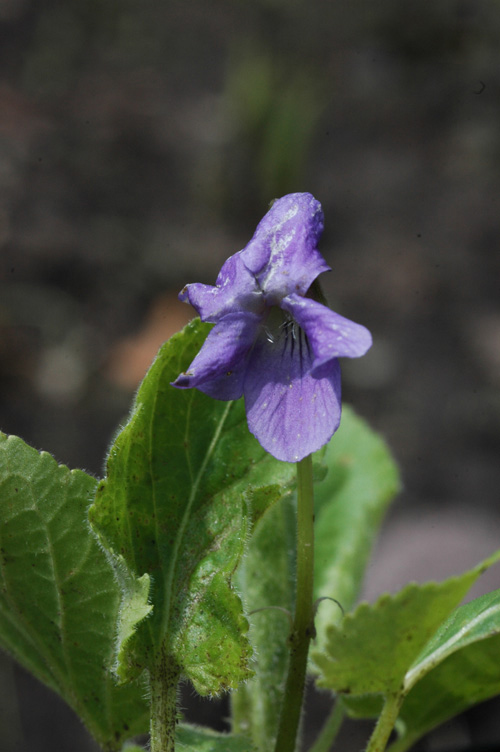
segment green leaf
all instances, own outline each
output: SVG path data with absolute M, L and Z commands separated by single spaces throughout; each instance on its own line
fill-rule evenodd
M 500 590 L 496 590 L 480 597 L 456 609 L 430 640 L 409 670 L 405 678 L 405 687 L 406 693 L 428 673 L 450 656 L 471 644 L 493 636 L 500 632 Z
M 356 596 L 372 542 L 387 505 L 399 487 L 397 470 L 384 444 L 349 407 L 344 406 L 341 427 L 328 446 L 317 455 L 315 473 L 316 596 L 334 596 L 348 608 Z M 287 649 L 285 641 L 290 627 L 286 614 L 273 609 L 277 606 L 294 612 L 294 588 L 295 512 L 292 503 L 284 503 L 268 512 L 257 527 L 238 573 L 238 584 L 244 596 L 248 610 L 266 609 L 252 616 L 251 638 L 256 651 L 255 677 L 238 689 L 231 699 L 236 729 L 250 733 L 260 751 L 272 748 L 282 700 L 282 690 L 287 668 Z M 319 642 L 324 636 L 324 630 L 332 611 L 340 616 L 339 606 L 324 601 L 320 606 L 316 620 Z
M 180 749 L 185 749 L 191 752 L 254 752 L 255 749 L 249 739 L 243 736 L 228 734 L 223 734 L 203 728 L 200 728 L 186 724 L 181 724 L 177 731 L 176 740 Z
M 358 591 L 372 542 L 387 506 L 399 487 L 398 472 L 384 443 L 349 407 L 344 406 L 341 427 L 324 451 L 318 453 L 315 472 L 316 552 L 315 587 L 316 597 L 334 596 L 347 608 L 351 605 Z M 284 613 L 266 608 L 278 606 L 294 612 L 294 585 L 295 513 L 292 504 L 281 504 L 269 512 L 258 525 L 238 574 L 238 584 L 244 596 L 248 610 L 267 609 L 252 616 L 251 638 L 256 651 L 255 677 L 239 689 L 232 699 L 235 729 L 250 732 L 259 749 L 264 750 L 272 748 L 282 700 L 282 689 L 287 667 L 287 651 L 285 641 L 290 625 Z M 316 620 L 318 635 L 317 644 L 324 640 L 324 632 L 332 613 L 342 616 L 338 605 L 321 602 Z
M 384 595 L 373 605 L 363 603 L 353 613 L 346 616 L 340 626 L 331 626 L 327 632 L 326 653 L 314 653 L 313 658 L 322 671 L 318 684 L 346 695 L 358 695 L 368 693 L 379 693 L 385 696 L 405 693 L 403 685 L 406 674 L 432 636 L 461 600 L 479 575 L 499 558 L 499 552 L 470 571 L 440 583 L 429 583 L 422 585 L 410 584 L 394 596 Z
M 111 447 L 107 465 L 107 478 L 100 484 L 90 514 L 91 523 L 111 556 L 124 592 L 117 672 L 123 682 L 135 677 L 145 668 L 152 669 L 165 654 L 203 695 L 234 687 L 251 674 L 248 664 L 251 651 L 247 637 L 248 624 L 243 615 L 241 602 L 232 585 L 232 576 L 240 560 L 251 526 L 282 493 L 281 485 L 292 483 L 294 466 L 271 459 L 247 430 L 243 402 L 228 403 L 214 400 L 195 389 L 181 391 L 169 385 L 187 367 L 200 348 L 211 326 L 195 320 L 164 345 L 139 389 L 130 419 Z
M 341 426 L 327 447 L 324 459 L 328 472 L 324 481 L 315 486 L 315 598 L 328 597 L 338 599 L 346 612 L 352 607 L 358 594 L 374 540 L 388 506 L 400 487 L 398 470 L 382 438 L 370 429 L 367 424 L 348 407 L 343 406 Z M 326 637 L 326 630 L 329 625 L 340 621 L 342 614 L 337 605 L 328 601 L 322 601 L 319 606 L 315 622 L 317 634 L 316 647 L 322 650 Z
M 283 698 L 283 689 L 288 663 L 288 645 L 287 640 L 290 630 L 290 620 L 280 608 L 292 612 L 294 605 L 294 586 L 296 523 L 294 499 L 286 498 L 269 510 L 257 526 L 250 541 L 247 552 L 237 574 L 237 581 L 248 611 L 259 610 L 250 617 L 251 623 L 250 637 L 255 650 L 254 677 L 238 689 L 231 697 L 234 729 L 249 734 L 259 750 L 273 749 Z
M 113 658 L 120 594 L 111 567 L 88 526 L 85 512 L 96 487 L 96 480 L 80 471 L 71 471 L 60 465 L 47 453 L 39 453 L 16 437 L 0 434 L 0 642 L 23 666 L 64 698 L 79 715 L 102 747 L 109 750 L 119 749 L 124 739 L 146 731 L 148 727 L 148 714 L 142 687 L 136 684 L 118 688 L 108 670 Z
M 498 658 L 500 654 L 500 590 L 487 594 L 456 609 L 428 643 L 405 675 L 405 691 L 409 692 L 402 706 L 398 728 L 402 737 L 394 744 L 394 749 L 406 749 L 425 733 L 475 704 L 500 693 L 500 667 Z

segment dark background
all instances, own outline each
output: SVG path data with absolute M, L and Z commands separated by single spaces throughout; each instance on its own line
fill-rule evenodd
M 175 299 L 178 289 L 191 280 L 212 283 L 223 260 L 246 244 L 272 198 L 294 191 L 310 191 L 322 202 L 327 222 L 321 249 L 334 271 L 322 279 L 332 307 L 373 330 L 375 345 L 366 358 L 344 364 L 344 397 L 386 437 L 401 467 L 405 488 L 389 520 L 367 580 L 369 598 L 412 579 L 446 576 L 478 561 L 499 546 L 500 422 L 499 198 L 500 194 L 500 5 L 480 0 L 403 1 L 245 0 L 0 0 L 0 428 L 54 454 L 59 461 L 100 475 L 105 450 L 158 346 L 193 314 Z M 0 747 L 3 752 L 92 751 L 85 732 L 60 702 L 2 656 L 0 662 Z M 421 750 L 499 741 L 498 704 L 489 703 L 421 742 Z M 338 749 L 360 750 L 364 739 L 348 724 Z M 329 699 L 314 699 L 312 727 Z M 486 587 L 498 587 L 500 575 L 495 571 Z M 191 691 L 186 688 L 183 704 L 192 705 Z

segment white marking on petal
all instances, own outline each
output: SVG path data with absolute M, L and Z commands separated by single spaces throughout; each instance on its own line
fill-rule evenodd
M 275 234 L 271 241 L 271 255 L 269 263 L 270 265 L 273 261 L 275 256 L 281 253 L 287 247 L 297 231 L 293 228 L 290 233 L 277 240 Z M 287 271 L 282 270 L 284 274 Z

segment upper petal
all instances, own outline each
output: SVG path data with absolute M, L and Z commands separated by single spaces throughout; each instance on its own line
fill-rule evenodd
M 285 296 L 293 292 L 305 294 L 316 277 L 321 273 L 330 269 L 316 247 L 323 230 L 324 220 L 321 205 L 310 193 L 293 193 L 276 200 L 259 224 L 251 241 L 241 253 L 244 262 L 249 271 L 254 274 L 264 294 L 268 305 L 277 304 Z
M 243 386 L 243 380 L 248 355 L 255 339 L 260 317 L 251 313 L 241 313 L 239 314 L 229 314 L 219 321 L 209 333 L 203 345 L 186 372 L 180 374 L 172 385 L 179 388 L 190 388 L 195 387 L 215 398 L 223 400 L 237 399 L 242 396 Z
M 322 378 L 316 378 L 311 375 L 312 358 L 302 333 L 294 333 L 290 330 L 277 341 L 271 343 L 264 337 L 259 337 L 250 355 L 244 382 L 244 392 L 248 426 L 264 449 L 278 459 L 289 462 L 296 462 L 315 451 L 328 442 L 340 423 L 341 408 L 340 369 L 338 361 L 332 361 Z
M 318 375 L 319 369 L 326 363 L 337 357 L 359 357 L 365 354 L 372 344 L 372 337 L 368 329 L 336 313 L 313 299 L 291 294 L 281 302 L 281 307 L 290 313 L 293 318 L 306 333 L 313 352 L 314 358 L 312 365 L 312 373 Z
M 242 260 L 240 251 L 226 260 L 218 275 L 215 286 L 196 283 L 186 285 L 180 293 L 179 298 L 184 302 L 188 302 L 196 309 L 202 320 L 215 323 L 228 313 L 246 310 L 256 312 L 263 307 L 264 302 L 254 276 L 246 267 Z

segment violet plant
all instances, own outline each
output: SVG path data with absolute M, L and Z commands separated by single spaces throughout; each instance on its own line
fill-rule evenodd
M 344 717 L 377 718 L 367 752 L 403 752 L 434 727 L 477 702 L 500 693 L 500 590 L 460 606 L 473 581 L 500 556 L 499 551 L 469 571 L 440 583 L 410 584 L 394 595 L 382 595 L 376 603 L 355 606 L 370 550 L 386 509 L 399 487 L 398 471 L 383 441 L 348 407 L 341 412 L 339 357 L 360 357 L 371 347 L 371 336 L 366 328 L 328 309 L 316 278 L 329 269 L 317 248 L 323 225 L 321 206 L 309 193 L 287 195 L 273 203 L 248 245 L 225 262 L 214 287 L 191 283 L 180 294 L 201 316 L 163 345 L 139 389 L 129 418 L 109 449 L 105 478 L 100 481 L 79 470 L 72 471 L 14 437 L 0 434 L 0 643 L 24 666 L 63 697 L 78 714 L 103 750 L 142 750 L 136 739 L 148 733 L 151 752 L 187 749 L 197 752 L 292 752 L 301 748 L 300 721 L 307 675 L 332 695 L 332 711 L 310 752 L 330 751 Z M 183 722 L 177 702 L 180 681 L 189 681 L 201 696 L 231 692 L 231 733 L 221 734 Z

